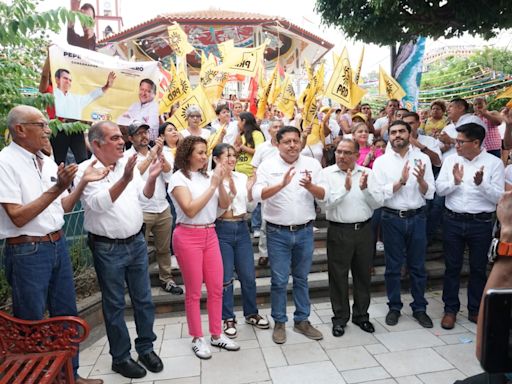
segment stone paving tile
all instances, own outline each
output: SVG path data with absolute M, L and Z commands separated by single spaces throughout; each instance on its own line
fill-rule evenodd
M 269 369 L 273 384 L 309 384 L 313 383 L 318 384 L 344 384 L 345 382 L 340 374 L 331 362 L 327 361 L 323 362 L 319 362 L 304 364 L 293 366 L 278 367 Z
M 410 317 L 402 312 L 397 325 L 390 326 L 385 323 L 385 317 L 376 318 L 375 320 L 386 329 L 391 332 L 402 331 L 406 331 L 414 329 L 424 329 L 414 318 Z
M 333 337 L 331 331 L 333 325 L 330 324 L 319 325 L 318 329 L 323 333 L 324 339 L 319 342 L 325 350 L 332 349 L 336 349 L 355 346 L 364 345 L 375 344 L 379 341 L 371 334 L 363 331 L 357 327 L 347 326 L 345 330 L 345 334 L 341 337 Z
M 396 380 L 398 384 L 423 384 L 422 382 L 417 376 L 411 375 L 412 376 L 408 376 L 396 377 L 395 380 Z
M 412 375 L 452 369 L 454 366 L 430 348 L 422 348 L 420 349 L 385 353 L 376 355 L 374 357 L 384 368 L 388 372 L 394 377 Z
M 262 351 L 267 367 L 271 368 L 276 367 L 288 365 L 287 361 L 284 355 L 282 349 L 278 345 L 274 347 L 270 347 L 262 348 Z
M 385 371 L 382 367 L 378 367 L 350 370 L 342 372 L 342 375 L 346 382 L 352 384 L 352 383 L 371 382 L 375 380 L 385 379 L 390 377 L 389 373 Z
M 284 344 L 281 349 L 289 365 L 294 365 L 328 360 L 329 358 L 325 352 L 322 348 L 319 343 L 309 343 L 305 344 L 296 344 L 288 345 Z
M 164 380 L 157 380 L 152 383 L 156 384 L 200 384 L 201 382 L 200 376 L 196 376 L 194 377 L 183 378 Z
M 391 352 L 412 349 L 424 348 L 436 346 L 444 345 L 444 342 L 425 329 L 418 329 L 420 330 L 415 330 L 399 332 L 391 332 L 387 334 L 378 334 L 374 336 Z
M 453 370 L 429 373 L 418 375 L 419 379 L 425 384 L 451 384 L 458 380 L 464 379 L 466 376 L 456 369 Z
M 327 354 L 338 370 L 342 371 L 373 367 L 378 366 L 379 364 L 366 349 L 362 346 L 353 347 L 336 349 L 327 350 Z
M 375 344 L 371 345 L 366 345 L 365 348 L 369 353 L 373 355 L 383 353 L 389 352 L 389 351 L 384 345 L 380 344 Z
M 469 344 L 459 344 L 436 347 L 433 349 L 454 366 L 465 374 L 470 376 L 483 372 L 475 355 L 475 346 L 474 342 Z
M 163 371 L 158 373 L 153 373 L 148 371 L 146 377 L 139 379 L 133 379 L 132 383 L 139 383 L 161 379 L 173 379 L 197 376 L 201 374 L 201 367 L 200 360 L 194 356 L 181 356 L 177 357 L 161 358 L 164 365 Z M 217 358 L 216 354 L 212 359 Z

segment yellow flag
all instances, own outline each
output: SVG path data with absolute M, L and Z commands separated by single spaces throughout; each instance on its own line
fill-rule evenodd
M 179 24 L 175 23 L 168 27 L 169 44 L 172 49 L 176 54 L 178 56 L 182 57 L 194 50 L 194 48 L 188 41 L 187 35 L 185 33 L 182 29 Z
M 512 86 L 511 86 L 507 88 L 502 92 L 496 96 L 496 99 L 508 98 L 512 98 Z
M 263 66 L 258 69 L 258 74 L 256 77 L 258 84 L 257 99 L 261 99 L 265 93 L 267 82 L 265 81 L 264 74 L 265 70 Z
M 231 39 L 218 44 L 217 43 L 217 47 L 219 52 L 219 57 L 222 62 L 224 62 L 226 57 L 230 51 L 234 48 L 234 41 L 235 40 Z
M 407 95 L 406 93 L 397 81 L 392 77 L 386 73 L 381 66 L 379 69 L 379 94 L 386 96 L 390 99 L 395 99 L 400 100 Z
M 315 118 L 317 113 L 317 97 L 321 96 L 323 89 L 325 72 L 324 71 L 324 63 L 322 63 L 319 68 L 313 76 L 311 80 L 306 89 L 303 107 L 303 126 L 306 127 L 313 124 Z
M 277 63 L 276 68 L 277 72 L 273 79 L 267 101 L 268 104 L 274 104 L 278 98 L 281 92 L 282 87 L 281 82 L 281 78 L 279 74 L 278 64 Z
M 226 51 L 223 63 L 217 68 L 220 71 L 232 74 L 238 74 L 250 77 L 255 76 L 258 68 L 263 61 L 264 53 L 267 43 L 266 41 L 258 47 L 250 48 L 232 48 Z
M 284 114 L 286 118 L 291 119 L 294 114 L 294 109 L 296 101 L 295 92 L 292 83 L 291 78 L 289 74 L 285 74 L 285 78 L 283 81 L 281 88 L 281 92 L 277 100 L 277 108 Z
M 347 50 L 344 49 L 330 79 L 325 92 L 325 96 L 330 98 L 334 101 L 343 105 L 350 109 L 354 108 L 359 103 L 366 92 L 366 91 L 354 83 L 352 71 L 349 60 Z
M 325 138 L 323 132 L 323 128 L 319 121 L 317 116 L 315 116 L 312 122 L 312 128 L 311 132 L 308 136 L 305 144 L 310 146 L 316 144 L 321 140 L 324 145 L 325 143 Z
M 272 84 L 276 76 L 278 76 L 277 71 L 277 65 L 274 69 L 270 78 L 266 84 L 264 88 L 264 91 L 262 95 L 259 99 L 258 101 L 256 117 L 260 119 L 262 119 L 265 117 L 265 113 L 267 108 L 268 100 L 268 96 L 269 96 Z
M 228 79 L 228 77 L 226 73 L 217 70 L 217 64 L 215 56 L 210 53 L 209 57 L 201 67 L 200 76 L 200 83 L 203 87 L 205 93 L 210 103 L 214 104 L 221 98 L 224 87 Z
M 202 86 L 198 85 L 191 93 L 180 102 L 180 106 L 171 117 L 168 121 L 175 125 L 178 130 L 183 130 L 188 126 L 185 113 L 188 107 L 192 105 L 196 105 L 200 109 L 201 117 L 200 127 L 202 128 L 212 121 L 217 118 L 215 111 L 209 102 Z
M 332 53 L 333 61 L 333 66 L 334 68 L 339 60 L 340 56 L 333 51 Z
M 354 83 L 359 84 L 360 77 L 362 66 L 365 51 L 365 47 L 363 46 L 359 61 L 358 66 L 355 73 L 354 79 Z
M 172 75 L 174 70 L 174 75 L 171 79 L 170 83 L 169 88 L 164 94 L 160 101 L 159 106 L 159 113 L 161 114 L 170 110 L 171 106 L 185 97 L 191 92 L 191 88 L 189 80 L 186 74 L 185 68 L 183 63 L 178 64 L 178 69 L 174 68 L 174 64 L 171 65 L 171 73 Z

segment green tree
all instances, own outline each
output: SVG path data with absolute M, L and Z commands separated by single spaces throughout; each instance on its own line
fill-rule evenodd
M 508 17 L 512 12 L 512 2 L 508 0 L 457 0 L 431 1 L 415 0 L 411 1 L 399 0 L 316 0 L 315 10 L 321 15 L 323 23 L 329 26 L 339 27 L 350 37 L 368 43 L 374 43 L 380 45 L 393 45 L 399 42 L 407 42 L 415 39 L 419 36 L 430 37 L 436 39 L 442 37 L 449 38 L 462 36 L 466 31 L 472 35 L 479 35 L 486 39 L 494 37 L 499 29 L 512 28 L 512 18 Z
M 77 19 L 91 26 L 93 21 L 88 17 L 78 12 L 72 12 L 64 8 L 60 8 L 44 12 L 36 12 L 38 2 L 34 0 L 13 0 L 10 5 L 0 2 L 0 80 L 0 100 L 0 125 L 2 133 L 6 124 L 6 116 L 11 108 L 20 104 L 32 105 L 42 110 L 54 101 L 51 94 L 41 94 L 37 92 L 40 76 L 40 72 L 47 54 L 46 50 L 49 43 L 47 31 L 58 32 L 64 23 Z M 50 123 L 53 130 L 65 128 L 70 131 L 84 130 L 84 124 L 79 123 L 63 124 L 57 120 Z M 3 145 L 4 137 L 3 133 L 0 137 L 0 149 Z

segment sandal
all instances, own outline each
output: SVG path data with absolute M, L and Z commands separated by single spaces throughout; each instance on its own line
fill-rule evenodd
M 267 319 L 262 317 L 258 314 L 254 314 L 249 316 L 245 318 L 246 323 L 255 326 L 256 328 L 263 329 L 267 329 L 271 326 L 270 325 Z
M 237 337 L 236 320 L 232 318 L 224 320 L 224 324 L 223 329 L 225 335 L 229 338 L 235 338 Z

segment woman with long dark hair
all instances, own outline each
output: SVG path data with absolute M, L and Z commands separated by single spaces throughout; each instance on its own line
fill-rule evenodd
M 173 235 L 173 246 L 183 277 L 185 288 L 185 305 L 189 334 L 193 337 L 192 348 L 198 358 L 205 359 L 211 358 L 211 351 L 203 336 L 200 312 L 201 289 L 204 281 L 207 291 L 207 308 L 211 338 L 209 344 L 231 351 L 239 350 L 240 346 L 223 335 L 221 318 L 222 308 L 223 264 L 214 222 L 217 216 L 217 209 L 227 209 L 231 203 L 231 198 L 226 191 L 223 182 L 227 167 L 226 163 L 218 164 L 213 172 L 207 172 L 207 140 L 197 136 L 186 137 L 176 151 L 175 166 L 178 170 L 172 175 L 168 190 L 176 209 L 176 228 Z

